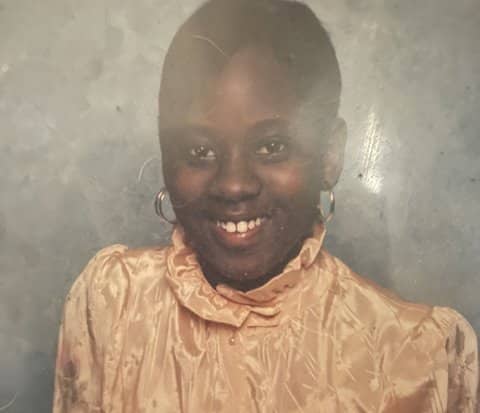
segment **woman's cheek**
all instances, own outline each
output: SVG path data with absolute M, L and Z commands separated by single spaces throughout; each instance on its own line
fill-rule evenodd
M 187 166 L 178 166 L 175 171 L 174 178 L 171 182 L 173 187 L 171 188 L 172 194 L 178 201 L 186 202 L 193 201 L 202 197 L 207 192 L 213 175 L 212 171 L 199 168 L 194 168 Z
M 282 198 L 301 197 L 307 196 L 308 192 L 312 192 L 312 186 L 316 184 L 312 180 L 313 176 L 309 171 L 308 165 L 300 162 L 296 162 L 292 163 L 271 165 L 267 168 L 263 168 L 264 181 L 271 192 Z

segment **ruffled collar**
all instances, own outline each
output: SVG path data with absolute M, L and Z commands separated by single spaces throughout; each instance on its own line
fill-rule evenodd
M 324 227 L 320 224 L 315 226 L 313 236 L 306 239 L 298 255 L 288 263 L 282 273 L 273 278 L 269 282 L 258 288 L 245 292 L 234 289 L 226 285 L 218 285 L 215 289 L 211 286 L 204 276 L 194 252 L 184 241 L 184 231 L 179 227 L 175 228 L 172 235 L 172 247 L 168 250 L 167 263 L 167 279 L 175 296 L 182 305 L 203 319 L 214 322 L 230 325 L 238 328 L 245 324 L 256 326 L 264 326 L 277 325 L 279 316 L 289 295 L 304 279 L 308 269 L 314 262 L 321 249 L 325 233 Z

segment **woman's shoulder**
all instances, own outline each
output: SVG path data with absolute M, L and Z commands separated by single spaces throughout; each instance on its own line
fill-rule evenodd
M 365 348 L 369 358 L 373 356 L 380 360 L 385 375 L 390 383 L 410 381 L 420 377 L 423 385 L 427 377 L 435 382 L 432 388 L 440 389 L 449 396 L 445 402 L 448 411 L 473 412 L 477 397 L 478 385 L 478 343 L 474 329 L 461 314 L 450 308 L 415 303 L 404 300 L 394 293 L 358 275 L 339 259 L 322 252 L 322 268 L 330 273 L 334 281 L 331 288 L 334 297 L 330 297 L 330 303 L 335 303 L 330 312 L 341 328 L 343 343 L 355 343 L 355 348 Z
M 440 341 L 455 336 L 462 335 L 471 339 L 476 339 L 475 332 L 467 320 L 458 312 L 451 308 L 418 303 L 406 300 L 390 290 L 381 286 L 369 279 L 359 275 L 341 260 L 325 251 L 322 251 L 324 265 L 335 274 L 336 288 L 340 291 L 341 301 L 347 304 L 347 307 L 354 310 L 359 322 L 369 325 L 382 326 L 389 326 L 389 332 L 396 331 L 398 336 L 416 336 L 431 339 L 436 336 Z
M 76 279 L 70 291 L 68 298 L 70 299 L 76 295 L 86 293 L 95 295 L 99 294 L 116 296 L 117 298 L 128 293 L 136 292 L 153 284 L 160 286 L 164 283 L 164 275 L 166 271 L 166 255 L 170 246 L 160 246 L 136 248 L 130 248 L 123 244 L 114 244 L 101 249 L 92 257 Z

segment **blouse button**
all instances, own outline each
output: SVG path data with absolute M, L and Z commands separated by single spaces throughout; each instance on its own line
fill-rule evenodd
M 234 336 L 232 336 L 231 338 L 230 336 L 229 343 L 230 345 L 234 345 L 236 341 Z

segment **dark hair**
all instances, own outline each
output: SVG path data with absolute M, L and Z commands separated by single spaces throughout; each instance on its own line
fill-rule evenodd
M 322 118 L 336 117 L 340 103 L 341 80 L 339 65 L 332 43 L 326 30 L 310 8 L 304 4 L 295 1 L 281 0 L 210 0 L 200 7 L 178 30 L 171 43 L 164 62 L 160 92 L 160 118 L 164 111 L 186 108 L 192 97 L 202 92 L 205 87 L 205 75 L 219 72 L 230 56 L 244 47 L 255 45 L 262 45 L 271 48 L 277 60 L 287 68 L 300 100 L 322 113 Z

